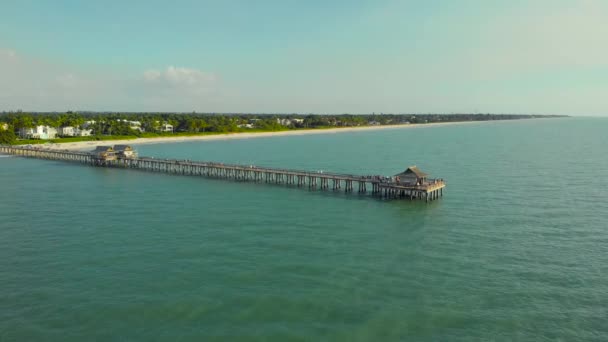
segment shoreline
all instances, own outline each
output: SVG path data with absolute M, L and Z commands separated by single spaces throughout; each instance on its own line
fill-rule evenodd
M 46 148 L 65 150 L 77 150 L 92 149 L 98 146 L 123 144 L 128 145 L 144 145 L 153 144 L 176 143 L 196 141 L 230 140 L 237 139 L 244 139 L 269 137 L 292 136 L 322 134 L 330 134 L 363 131 L 370 131 L 392 129 L 398 129 L 445 126 L 452 125 L 504 121 L 520 121 L 518 120 L 489 120 L 487 121 L 467 121 L 419 124 L 406 124 L 375 126 L 350 127 L 321 129 L 309 129 L 271 132 L 241 133 L 243 132 L 195 136 L 160 137 L 127 139 L 87 141 L 41 144 Z M 26 146 L 26 144 L 16 146 Z

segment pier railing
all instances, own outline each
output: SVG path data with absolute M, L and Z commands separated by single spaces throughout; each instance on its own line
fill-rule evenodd
M 149 157 L 125 158 L 120 157 L 109 159 L 94 153 L 33 147 L 9 146 L 0 146 L 0 153 L 32 158 L 67 161 L 103 167 L 124 168 L 166 173 L 228 179 L 239 181 L 245 181 L 292 185 L 299 187 L 307 187 L 312 190 L 339 190 L 344 189 L 345 192 L 353 192 L 356 184 L 358 188 L 358 193 L 374 195 L 389 198 L 398 198 L 421 199 L 428 201 L 437 199 L 442 196 L 445 183 L 442 179 L 431 179 L 415 184 L 400 183 L 393 178 L 379 175 L 356 175 L 350 174 L 277 168 L 199 161 L 167 159 L 161 159 Z

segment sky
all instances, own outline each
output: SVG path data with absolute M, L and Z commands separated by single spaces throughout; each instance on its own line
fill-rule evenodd
M 607 116 L 608 109 L 608 0 L 331 0 L 245 0 L 199 1 L 115 0 L 93 1 L 69 0 L 1 0 L 0 5 L 0 110 L 49 111 L 83 110 L 104 111 L 147 111 L 249 113 L 506 113 Z

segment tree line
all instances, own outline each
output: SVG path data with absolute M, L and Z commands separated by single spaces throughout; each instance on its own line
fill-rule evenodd
M 193 113 L 189 114 L 179 113 L 94 113 L 86 112 L 46 113 L 4 112 L 0 115 L 0 124 L 8 124 L 8 129 L 4 130 L 0 129 L 0 141 L 7 140 L 22 128 L 32 128 L 39 125 L 54 127 L 85 127 L 92 130 L 92 135 L 117 135 L 124 136 L 159 135 L 168 133 L 160 131 L 161 124 L 170 124 L 173 128 L 172 133 L 180 132 L 195 133 L 214 132 L 221 133 L 238 132 L 248 130 L 273 131 L 294 129 L 336 127 L 347 127 L 373 125 L 385 125 L 410 123 L 415 124 L 446 122 L 504 120 L 549 117 L 555 116 L 523 115 L 495 114 L 364 114 L 360 115 L 348 114 L 331 115 L 275 114 L 203 114 Z M 140 122 L 141 129 L 135 129 L 130 122 Z

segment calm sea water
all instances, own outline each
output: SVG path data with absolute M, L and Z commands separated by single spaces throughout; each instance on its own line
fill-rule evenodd
M 287 341 L 370 341 L 573 340 L 606 341 L 608 335 L 608 119 L 556 119 L 458 125 L 318 135 L 139 146 L 141 155 L 371 174 L 393 175 L 414 164 L 449 183 L 442 200 L 431 203 L 374 200 L 368 197 L 208 179 L 88 167 L 58 162 L 0 157 L 0 341 L 168 340 L 172 341 L 253 340 Z

